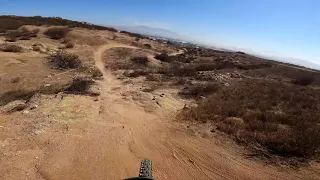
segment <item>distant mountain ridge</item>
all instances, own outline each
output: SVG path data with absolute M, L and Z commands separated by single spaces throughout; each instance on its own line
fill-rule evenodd
M 284 63 L 294 64 L 295 65 L 302 66 L 308 68 L 310 68 L 316 70 L 320 70 L 320 65 L 315 63 L 310 62 L 310 61 L 294 58 L 283 57 L 269 56 L 264 56 L 256 54 L 253 55 L 261 58 L 268 59 Z
M 196 40 L 191 40 L 191 38 L 190 37 L 182 36 L 175 32 L 166 29 L 149 27 L 150 26 L 115 26 L 115 28 L 122 31 L 126 31 L 143 35 L 149 36 L 160 37 L 170 39 L 174 39 L 184 41 L 188 41 L 192 43 L 201 44 L 206 45 L 200 41 Z M 258 53 L 247 53 L 261 58 L 273 60 L 286 63 L 290 63 L 305 67 L 310 68 L 317 70 L 320 70 L 320 65 L 309 61 L 295 58 L 279 57 L 262 55 Z M 228 51 L 237 51 L 236 49 L 224 48 L 215 47 L 215 48 L 220 49 L 222 49 Z M 207 47 L 210 48 L 210 46 Z

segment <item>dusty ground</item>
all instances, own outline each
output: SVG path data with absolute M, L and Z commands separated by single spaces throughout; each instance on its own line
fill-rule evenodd
M 142 84 L 125 83 L 114 76 L 104 63 L 103 56 L 109 52 L 111 48 L 138 48 L 130 43 L 130 39 L 118 34 L 120 40 L 112 40 L 112 34 L 101 31 L 83 33 L 84 30 L 77 29 L 71 33 L 75 38 L 81 33 L 81 38 L 75 40 L 77 43 L 75 48 L 69 51 L 82 53 L 89 63 L 94 63 L 103 74 L 103 80 L 97 82 L 97 86 L 102 94 L 98 97 L 71 95 L 60 93 L 56 95 L 37 95 L 32 98 L 29 107 L 23 111 L 11 113 L 0 114 L 0 179 L 122 179 L 137 176 L 141 159 L 148 158 L 154 160 L 154 175 L 156 179 L 316 179 L 320 179 L 320 166 L 316 163 L 298 169 L 268 165 L 256 160 L 246 157 L 247 152 L 217 132 L 211 132 L 210 125 L 192 126 L 178 123 L 174 121 L 175 114 L 191 102 L 183 100 L 177 96 L 177 91 L 173 89 L 159 89 L 151 93 L 141 91 Z M 13 60 L 9 58 L 13 54 L 0 53 L 6 62 L 11 62 L 7 68 L 0 69 L 3 77 L 13 72 L 10 68 L 16 68 L 22 65 L 17 60 L 15 55 Z M 61 73 L 46 67 L 45 72 L 38 78 L 42 79 L 51 73 Z M 18 70 L 22 72 L 31 74 L 27 77 L 32 77 L 32 66 L 28 63 L 31 69 Z M 98 41 L 81 40 L 90 36 L 91 33 Z M 29 58 L 34 52 L 17 55 L 25 58 Z M 173 48 L 167 51 L 174 53 Z M 5 82 L 1 81 L 1 88 Z M 151 53 L 147 57 L 152 58 Z

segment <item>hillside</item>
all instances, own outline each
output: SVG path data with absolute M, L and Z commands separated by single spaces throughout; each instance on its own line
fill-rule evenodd
M 320 71 L 300 67 L 256 57 L 242 52 L 228 52 L 190 45 L 151 39 L 141 35 L 90 24 L 57 18 L 0 16 L 0 64 L 0 127 L 0 179 L 72 179 L 122 179 L 137 176 L 141 159 L 152 159 L 154 166 L 154 178 L 159 179 L 315 179 L 320 178 L 320 125 Z

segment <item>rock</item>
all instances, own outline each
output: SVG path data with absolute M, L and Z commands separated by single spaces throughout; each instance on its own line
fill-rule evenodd
M 66 46 L 64 45 L 60 45 L 56 48 L 61 49 L 66 49 Z
M 37 108 L 39 103 L 40 103 L 41 95 L 40 93 L 37 93 L 31 97 L 28 101 L 28 106 L 30 107 L 29 109 L 31 110 Z
M 22 114 L 27 114 L 31 111 L 26 110 L 22 112 L 24 113 Z
M 27 106 L 26 102 L 23 100 L 15 100 L 17 101 L 13 101 L 7 104 L 0 109 L 0 111 L 7 112 L 11 112 L 20 111 L 24 110 Z
M 87 92 L 90 96 L 99 96 L 101 94 L 99 88 L 95 86 L 92 86 L 92 88 L 91 86 Z
M 61 101 L 64 97 L 66 95 L 62 92 L 59 92 L 59 93 L 55 95 L 55 98 L 61 99 Z
M 193 163 L 194 165 L 194 161 L 193 160 L 189 158 L 189 162 Z
M 230 77 L 233 78 L 243 78 L 244 76 L 242 74 L 235 72 L 233 73 L 231 73 Z
M 44 87 L 50 87 L 52 85 L 50 84 L 45 84 Z
M 43 53 L 46 53 L 47 51 L 46 47 L 44 45 L 36 43 L 37 44 L 33 44 L 32 47 L 33 50 L 36 51 Z

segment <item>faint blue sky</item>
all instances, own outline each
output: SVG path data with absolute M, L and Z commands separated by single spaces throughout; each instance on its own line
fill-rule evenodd
M 79 20 L 83 20 L 99 24 L 128 25 L 144 25 L 172 30 L 181 34 L 190 36 L 207 43 L 229 47 L 237 47 L 246 49 L 266 55 L 281 56 L 305 59 L 320 65 L 320 0 L 119 0 L 115 1 L 103 0 L 98 1 L 64 0 L 47 1 L 33 0 L 26 1 L 22 0 L 8 1 L 10 0 L 0 0 L 0 14 L 34 15 L 51 16 L 59 16 Z

